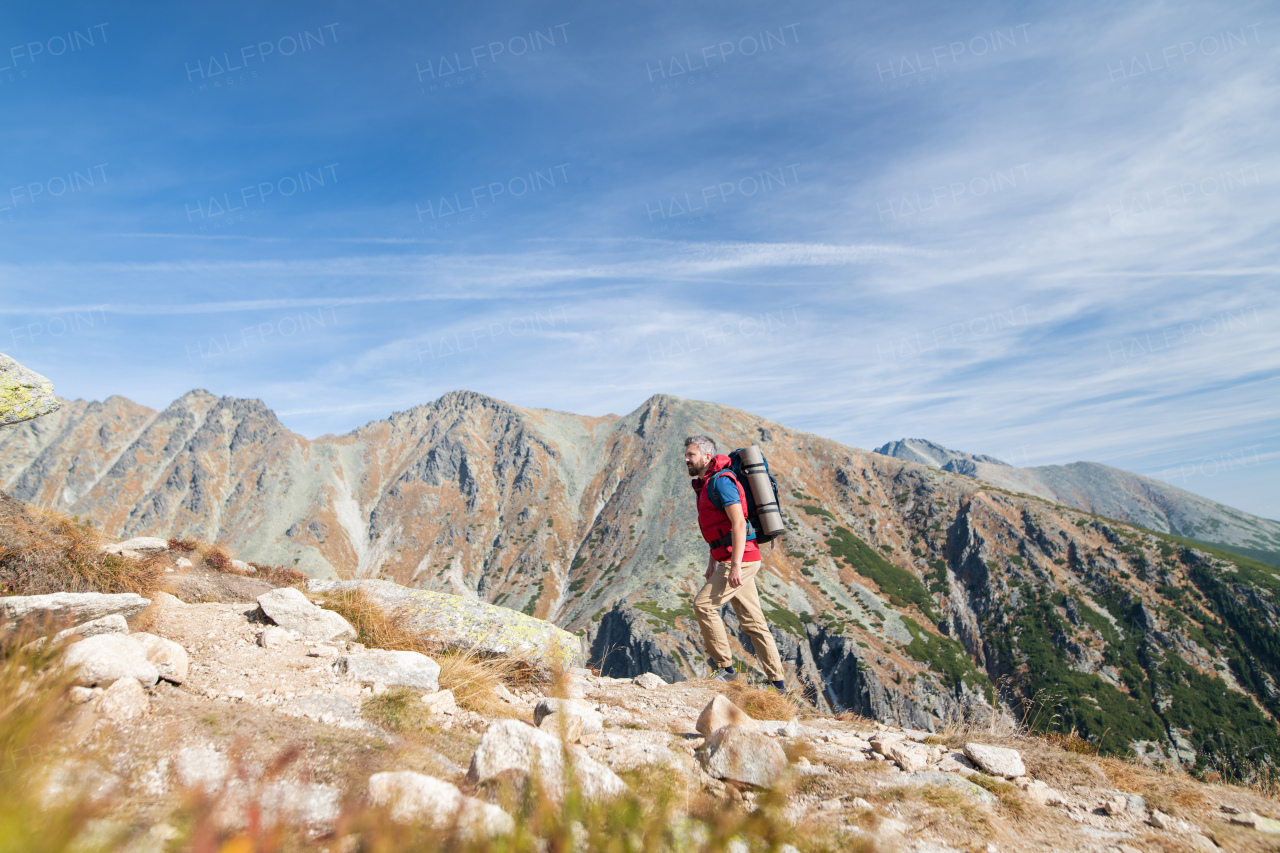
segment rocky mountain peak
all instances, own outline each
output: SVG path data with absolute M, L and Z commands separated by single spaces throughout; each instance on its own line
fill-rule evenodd
M 959 466 L 976 463 L 1013 467 L 995 457 L 952 450 L 929 440 L 917 438 L 906 438 L 889 442 L 875 449 L 876 453 L 903 459 L 936 468 L 968 474 L 968 471 L 959 470 Z

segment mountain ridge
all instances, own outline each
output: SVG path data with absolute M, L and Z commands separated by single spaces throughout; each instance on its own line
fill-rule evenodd
M 518 407 L 475 392 L 459 391 L 340 435 L 308 439 L 287 430 L 264 403 L 192 392 L 158 413 L 121 398 L 69 405 L 41 420 L 0 431 L 2 485 L 20 500 L 93 519 L 117 536 L 150 534 L 225 543 L 251 561 L 296 567 L 317 578 L 379 577 L 414 587 L 457 593 L 533 615 L 584 635 L 601 671 L 618 676 L 639 665 L 688 678 L 708 672 L 690 604 L 707 560 L 682 459 L 684 436 L 706 432 L 727 448 L 759 442 L 780 480 L 786 537 L 765 550 L 759 593 L 792 680 L 814 704 L 924 729 L 1009 715 L 1081 734 L 1105 752 L 1138 755 L 1244 780 L 1280 763 L 1280 740 L 1272 716 L 1280 712 L 1280 578 L 1249 560 L 1196 549 L 1171 537 L 959 473 L 851 447 L 717 404 L 657 394 L 629 414 L 596 417 Z M 730 616 L 737 661 L 751 671 L 751 647 Z M 1051 713 L 1034 710 L 1053 695 Z
M 873 452 L 905 459 L 978 479 L 996 486 L 1051 500 L 1066 506 L 1197 541 L 1244 551 L 1248 555 L 1280 567 L 1280 521 L 1256 516 L 1156 479 L 1098 463 L 1082 461 L 1067 464 L 1019 468 L 993 458 L 953 450 L 924 439 L 904 439 L 883 444 Z

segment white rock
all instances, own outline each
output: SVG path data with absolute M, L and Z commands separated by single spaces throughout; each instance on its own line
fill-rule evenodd
M 130 551 L 140 556 L 147 556 L 162 553 L 168 550 L 168 541 L 155 537 L 137 537 L 125 541 L 103 545 L 101 550 L 108 553 L 120 554 L 126 551 Z
M 54 638 L 55 642 L 67 639 L 74 635 L 84 638 L 106 633 L 129 634 L 129 626 L 124 616 L 117 614 L 111 615 L 89 621 L 57 633 Z
M 456 826 L 464 837 L 472 840 L 483 839 L 513 832 L 514 820 L 501 808 L 464 795 L 452 784 L 420 773 L 401 771 L 374 774 L 369 780 L 369 799 L 374 806 L 389 809 L 392 820 L 401 823 L 423 824 L 436 830 L 446 830 Z
M 1061 793 L 1040 780 L 1029 781 L 1024 779 L 1019 780 L 1019 787 L 1031 801 L 1043 806 L 1059 805 L 1064 804 L 1065 800 Z
M 929 753 L 928 749 L 917 744 L 900 741 L 891 741 L 885 745 L 884 755 L 897 763 L 902 770 L 911 772 L 925 769 L 928 765 Z
M 185 557 L 179 557 L 176 561 L 177 568 L 188 569 L 193 568 L 194 566 L 193 562 L 189 559 Z
M 341 798 L 339 789 L 333 786 L 315 783 L 303 783 L 290 780 L 278 779 L 264 786 L 258 799 L 267 823 L 284 822 L 291 824 L 301 824 L 313 830 L 324 830 L 333 827 L 340 812 Z
M 150 599 L 131 593 L 108 594 L 59 592 L 45 595 L 0 597 L 0 613 L 4 625 L 11 629 L 17 621 L 32 615 L 48 615 L 52 617 L 71 617 L 78 624 L 117 614 L 129 618 L 141 612 L 151 603 Z
M 457 703 L 452 690 L 447 689 L 423 695 L 421 700 L 429 713 L 435 715 L 453 715 L 457 709 Z
M 472 757 L 467 777 L 468 782 L 473 785 L 487 782 L 508 771 L 525 778 L 536 772 L 549 796 L 556 800 L 564 799 L 564 767 L 565 747 L 556 737 L 515 720 L 496 720 L 489 727 Z M 573 747 L 573 777 L 582 795 L 589 799 L 602 799 L 620 795 L 627 790 L 625 783 L 611 770 L 592 759 L 578 748 Z
M 201 789 L 205 794 L 212 794 L 222 789 L 228 778 L 230 766 L 226 757 L 209 746 L 189 746 L 180 750 L 174 761 L 174 771 L 178 781 L 184 787 Z
M 974 743 L 965 743 L 964 754 L 988 775 L 1012 778 L 1024 776 L 1026 772 L 1020 753 L 1014 749 L 991 746 Z
M 150 701 L 141 684 L 134 678 L 119 678 L 107 688 L 98 699 L 98 711 L 106 718 L 118 723 L 130 721 L 146 715 L 150 709 Z
M 710 735 L 719 728 L 729 725 L 733 725 L 752 730 L 759 730 L 759 725 L 743 711 L 722 695 L 718 694 L 704 708 L 696 723 L 696 730 L 705 737 Z
M 156 666 L 160 678 L 180 685 L 188 678 L 189 658 L 185 649 L 177 642 L 145 632 L 137 632 L 129 635 L 130 639 L 140 644 L 143 648 L 147 659 Z
M 262 612 L 277 625 L 296 632 L 305 638 L 313 640 L 355 640 L 356 631 L 340 614 L 320 608 L 312 603 L 297 589 L 286 587 L 265 593 L 257 598 Z
M 76 683 L 86 686 L 107 686 L 122 678 L 134 678 L 147 687 L 154 685 L 159 678 L 159 672 L 156 666 L 147 659 L 144 647 L 127 636 L 119 634 L 99 634 L 70 645 L 64 657 L 64 665 L 78 668 Z
M 336 659 L 342 652 L 335 646 L 323 644 L 319 644 L 308 648 L 306 656 L 327 659 Z
M 603 729 L 604 716 L 583 703 L 570 700 L 550 698 L 543 698 L 536 706 L 534 712 L 534 722 L 541 728 L 545 718 L 558 714 L 576 718 L 581 721 L 581 734 L 588 736 L 600 733 Z
M 736 725 L 726 725 L 712 732 L 699 751 L 699 758 L 705 771 L 715 778 L 753 785 L 762 788 L 772 787 L 782 778 L 787 766 L 787 760 L 784 752 L 777 742 L 758 732 Z
M 790 739 L 798 738 L 801 733 L 800 725 L 797 720 L 793 718 L 785 724 L 781 731 L 782 735 Z
M 231 559 L 231 567 L 238 572 L 251 574 L 256 572 L 256 570 L 246 562 L 238 559 Z
M 276 626 L 268 626 L 259 633 L 257 637 L 257 643 L 260 647 L 267 648 L 280 648 L 294 641 L 294 635 L 286 629 Z
M 387 686 L 401 686 L 417 688 L 432 692 L 438 691 L 439 664 L 426 655 L 412 651 L 370 650 L 337 657 L 334 665 L 336 670 L 354 681 L 362 683 L 381 683 Z
M 647 672 L 637 676 L 633 680 L 634 683 L 647 690 L 657 689 L 663 687 L 668 686 L 667 682 L 654 673 Z

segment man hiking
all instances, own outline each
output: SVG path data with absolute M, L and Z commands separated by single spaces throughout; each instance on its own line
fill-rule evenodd
M 777 648 L 761 609 L 755 578 L 761 566 L 759 549 L 745 517 L 746 498 L 743 487 L 729 469 L 730 457 L 718 455 L 714 441 L 704 434 L 686 437 L 684 458 L 697 498 L 698 523 L 704 538 L 711 546 L 705 577 L 707 582 L 695 598 L 694 611 L 718 681 L 733 681 L 736 676 L 729 643 L 719 612 L 724 603 L 731 604 L 748 636 L 771 684 L 781 692 L 786 691 L 785 675 Z

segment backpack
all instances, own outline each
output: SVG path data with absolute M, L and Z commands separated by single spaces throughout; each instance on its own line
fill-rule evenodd
M 753 464 L 746 462 L 742 459 L 744 448 L 738 448 L 728 454 L 731 466 L 716 473 L 711 482 L 725 473 L 731 473 L 742 487 L 746 500 L 745 514 L 748 526 L 747 539 L 754 539 L 758 545 L 770 542 L 787 531 L 780 523 L 781 517 L 778 508 L 778 490 L 776 478 L 770 472 L 767 460 L 758 448 L 753 448 L 760 456 L 760 463 Z M 755 495 L 750 478 L 754 475 L 758 478 L 761 473 L 768 478 L 771 495 Z M 765 533 L 760 522 L 761 507 L 767 512 L 778 513 L 778 520 L 771 527 L 778 528 L 771 534 Z M 717 542 L 713 546 L 726 544 L 732 540 L 730 535 Z

